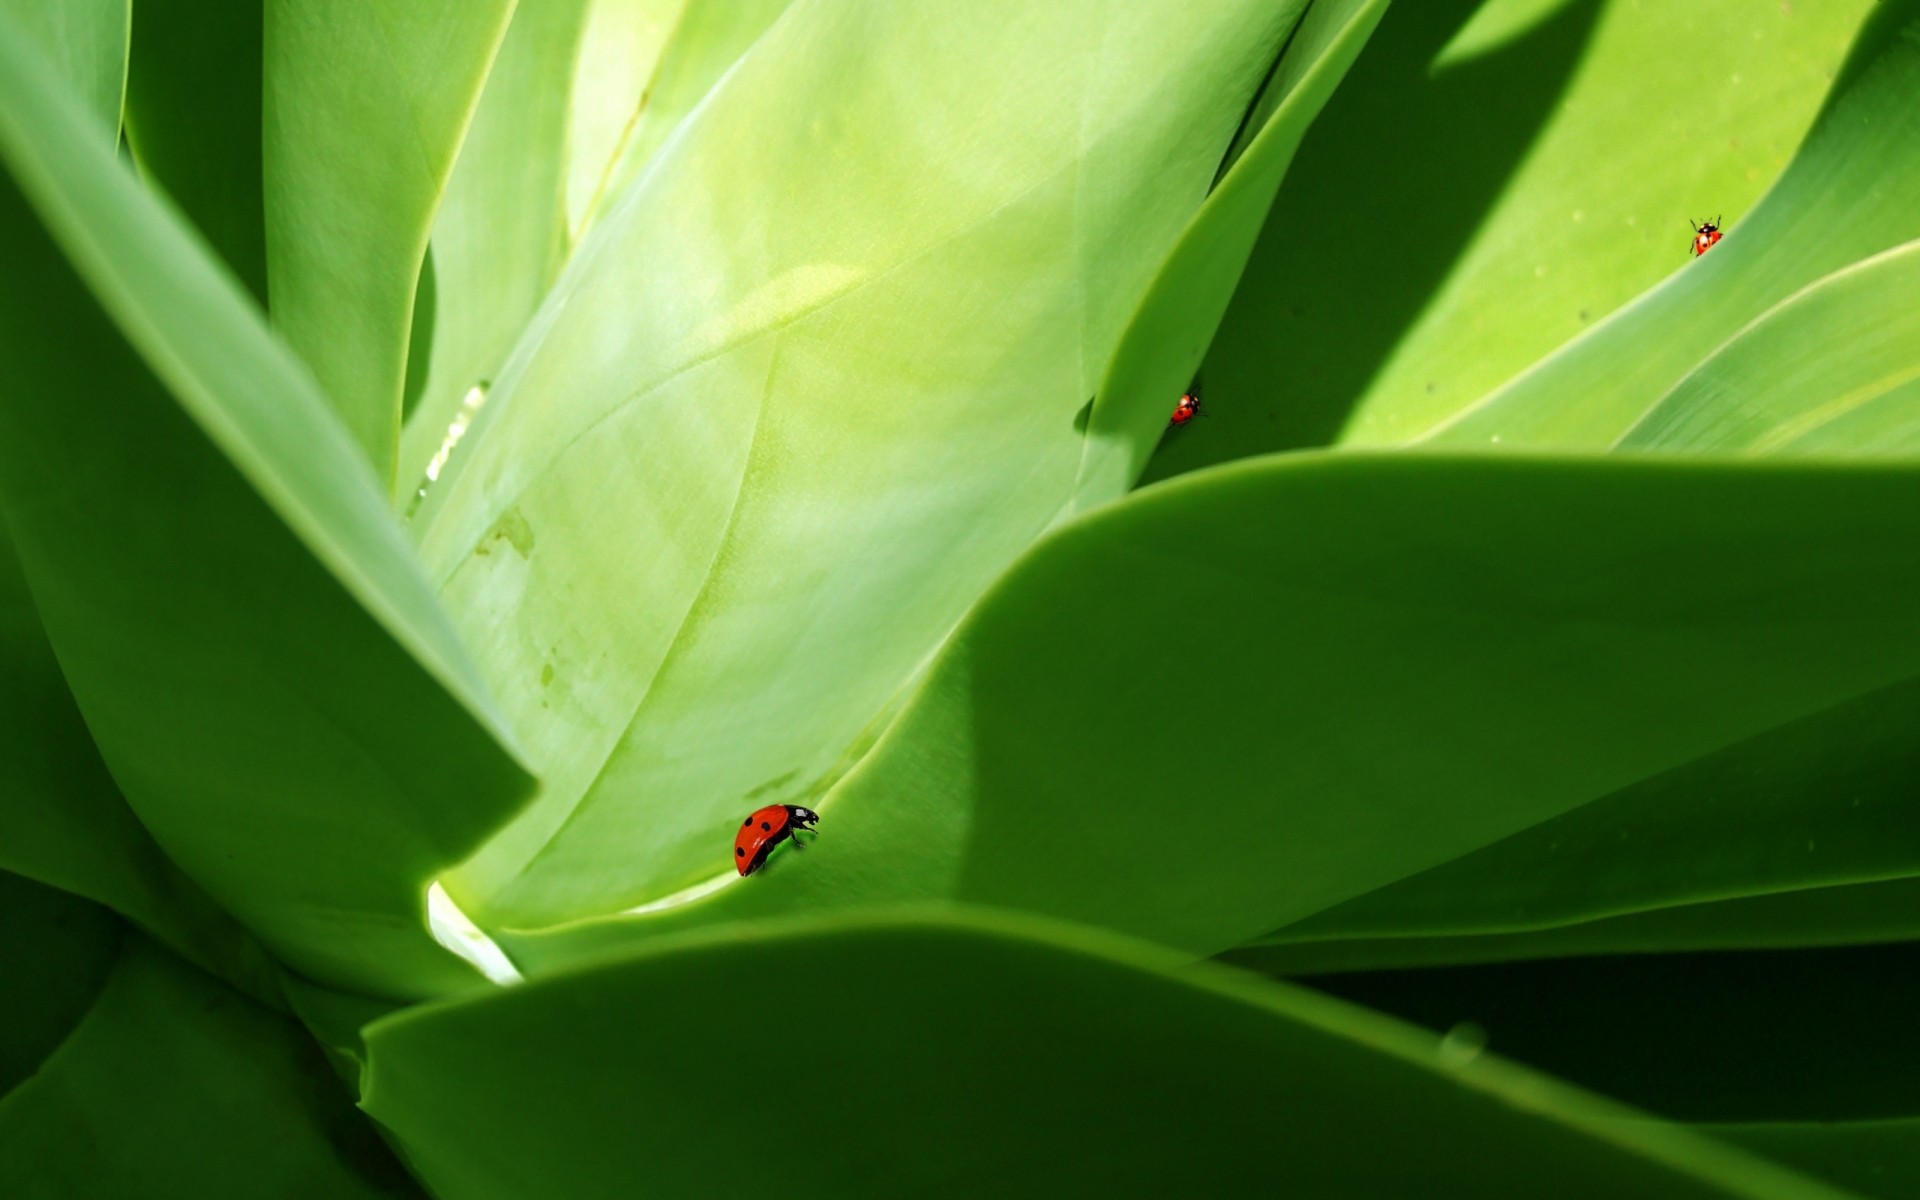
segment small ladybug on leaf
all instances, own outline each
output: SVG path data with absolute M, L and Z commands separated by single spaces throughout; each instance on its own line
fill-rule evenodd
M 1201 404 L 1199 388 L 1195 386 L 1187 390 L 1180 398 L 1172 414 L 1169 424 L 1169 428 L 1182 426 L 1200 414 Z
M 1689 220 L 1695 232 L 1691 248 L 1695 257 L 1702 255 L 1721 239 L 1720 217 L 1716 216 L 1715 220 L 1700 224 L 1695 224 Z
M 775 804 L 756 810 L 743 823 L 736 836 L 735 855 L 736 868 L 741 876 L 750 875 L 761 867 L 775 846 L 789 839 L 796 848 L 804 849 L 803 844 L 796 835 L 800 832 L 815 832 L 819 817 L 815 811 L 800 806 Z

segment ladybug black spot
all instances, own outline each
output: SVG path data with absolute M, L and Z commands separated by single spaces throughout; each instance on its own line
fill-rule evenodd
M 752 823 L 753 823 L 751 817 L 748 817 L 743 823 L 743 827 L 751 827 Z
M 744 849 L 736 846 L 736 856 L 740 857 L 744 856 Z
M 762 822 L 760 827 L 764 831 L 770 831 L 770 824 L 766 822 Z

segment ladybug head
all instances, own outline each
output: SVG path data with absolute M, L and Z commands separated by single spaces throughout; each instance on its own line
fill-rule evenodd
M 816 826 L 819 820 L 819 815 L 813 810 L 800 806 L 787 806 L 791 823 L 797 827 L 810 829 Z

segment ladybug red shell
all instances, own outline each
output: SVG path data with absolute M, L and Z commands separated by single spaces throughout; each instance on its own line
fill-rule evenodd
M 1695 234 L 1692 244 L 1692 249 L 1695 257 L 1702 255 L 1721 239 L 1720 218 L 1716 217 L 1713 221 L 1699 224 L 1688 223 L 1694 227 Z
M 1182 426 L 1199 414 L 1201 405 L 1198 388 L 1193 388 L 1181 396 L 1170 419 L 1170 427 Z
M 735 866 L 741 876 L 750 875 L 762 866 L 773 849 L 783 841 L 790 840 L 796 848 L 804 848 L 795 834 L 802 831 L 813 832 L 819 820 L 818 813 L 800 806 L 775 804 L 760 808 L 747 817 L 735 835 Z

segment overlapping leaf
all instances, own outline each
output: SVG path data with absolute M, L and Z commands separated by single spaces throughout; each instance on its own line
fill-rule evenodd
M 540 802 L 448 885 L 468 907 L 517 923 L 552 921 L 651 899 L 707 877 L 742 802 L 815 796 L 845 769 L 898 689 L 985 584 L 1059 511 L 1072 489 L 1083 438 L 1077 420 L 1138 300 L 1206 192 L 1235 128 L 1298 10 L 1248 1 L 1196 23 L 1179 4 L 902 7 L 815 3 L 789 13 L 740 62 L 601 223 L 493 391 L 472 439 L 420 511 L 423 551 L 445 599 L 551 784 Z
M 417 1008 L 373 1024 L 367 1109 L 394 1132 L 430 1188 L 451 1200 L 560 1192 L 577 1197 L 706 1193 L 738 1182 L 728 1171 L 778 1170 L 782 1192 L 797 1196 L 960 1194 L 1219 1194 L 1276 1186 L 1303 1195 L 1826 1196 L 1838 1194 L 1764 1162 L 1626 1112 L 1513 1066 L 1322 997 L 1220 973 L 1177 970 L 1177 956 L 1089 932 L 978 918 L 857 920 L 782 927 L 740 927 L 473 1001 Z M 540 1096 L 541 1104 L 509 1111 L 501 1095 Z
M 1884 549 L 1919 534 L 1920 477 L 1908 470 L 1724 467 L 1637 462 L 1330 454 L 1254 462 L 1143 493 L 1059 532 L 1001 582 L 951 640 L 910 706 L 868 760 L 825 801 L 819 845 L 711 898 L 621 920 L 506 938 L 533 970 L 673 926 L 797 908 L 934 897 L 1056 913 L 1209 954 L 1471 851 L 1732 744 L 1913 676 L 1920 667 L 1920 565 Z
M 431 994 L 476 978 L 430 940 L 423 918 L 426 881 L 518 806 L 529 779 L 497 738 L 487 701 L 371 477 L 304 371 L 265 331 L 254 308 L 172 215 L 139 187 L 44 70 L 9 37 L 0 36 L 0 153 L 9 175 L 0 194 L 6 261 L 0 328 L 11 385 L 0 390 L 0 496 L 35 602 L 66 679 L 120 789 L 169 855 L 288 961 L 329 982 L 397 995 Z
M 1920 110 L 1911 101 L 1920 87 L 1920 1 L 1888 0 L 1873 11 L 1807 140 L 1773 189 L 1708 253 L 1546 360 L 1428 433 L 1425 444 L 1490 447 L 1558 446 L 1592 448 L 1609 446 L 1716 347 L 1777 303 L 1823 276 L 1920 236 L 1920 209 L 1909 201 L 1920 184 Z
M 395 477 L 407 356 L 416 286 L 436 207 L 516 0 L 433 0 L 396 6 L 376 0 L 264 0 L 263 169 L 270 302 L 275 326 L 307 362 L 381 481 L 391 487 Z

